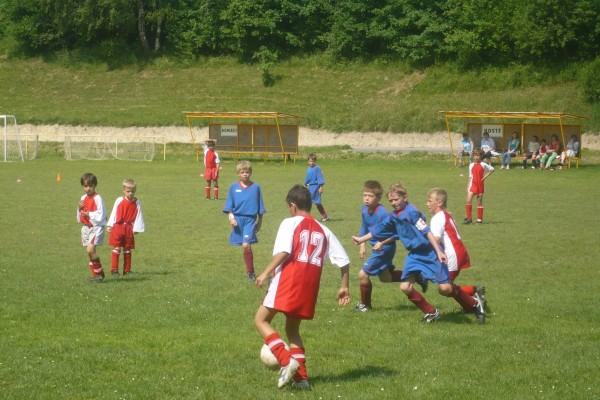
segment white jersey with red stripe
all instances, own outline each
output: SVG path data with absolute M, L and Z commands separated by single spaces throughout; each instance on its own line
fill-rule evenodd
M 441 239 L 440 244 L 448 259 L 448 270 L 453 271 L 470 268 L 470 258 L 458 231 L 455 221 L 447 211 L 441 210 L 436 213 L 430 220 L 430 229 L 434 236 Z
M 289 254 L 288 258 L 280 265 L 276 269 L 263 304 L 266 307 L 272 308 L 282 312 L 288 317 L 300 319 L 313 319 L 319 289 L 321 275 L 325 257 L 329 258 L 331 263 L 341 268 L 348 265 L 350 261 L 345 249 L 334 234 L 327 228 L 309 216 L 295 216 L 285 219 L 280 225 L 275 242 L 273 253 L 275 255 L 284 252 Z
M 131 201 L 127 200 L 123 195 L 122 197 L 117 198 L 114 205 L 109 219 L 107 224 L 110 228 L 116 224 L 129 224 L 133 226 L 133 232 L 144 232 L 145 228 L 144 220 L 140 201 L 136 198 Z
M 102 227 L 106 225 L 106 216 L 104 204 L 102 198 L 97 192 L 91 195 L 84 194 L 80 199 L 83 203 L 83 208 L 77 210 L 77 221 L 89 226 L 98 226 Z M 83 212 L 88 212 L 89 216 L 85 216 Z

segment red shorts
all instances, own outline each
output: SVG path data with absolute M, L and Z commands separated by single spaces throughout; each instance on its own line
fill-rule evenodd
M 204 176 L 206 180 L 217 180 L 218 178 L 218 168 L 205 168 Z
M 130 224 L 115 224 L 111 229 L 109 239 L 109 244 L 114 247 L 122 247 L 127 250 L 131 249 L 135 249 L 135 243 L 133 230 L 133 226 Z

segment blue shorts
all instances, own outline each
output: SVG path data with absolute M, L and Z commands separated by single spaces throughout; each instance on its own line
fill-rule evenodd
M 447 266 L 440 262 L 435 251 L 432 249 L 429 251 L 423 251 L 419 252 L 413 251 L 409 252 L 406 257 L 402 278 L 401 278 L 403 282 L 410 275 L 416 273 L 421 273 L 424 279 L 437 284 L 446 283 L 450 283 L 450 277 Z
M 370 276 L 379 276 L 383 271 L 387 269 L 394 270 L 395 268 L 393 263 L 393 259 L 395 255 L 396 248 L 396 244 L 397 243 L 393 242 L 382 246 L 381 250 L 377 251 L 373 251 L 370 257 L 366 260 L 361 269 L 365 273 Z
M 230 243 L 235 246 L 242 246 L 242 243 L 253 244 L 258 242 L 256 235 L 256 222 L 257 218 L 254 216 L 248 216 L 234 215 L 235 219 L 237 222 L 237 226 L 232 228 L 229 239 Z

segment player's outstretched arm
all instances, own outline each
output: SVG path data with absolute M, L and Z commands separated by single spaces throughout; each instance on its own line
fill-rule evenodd
M 342 305 L 346 305 L 350 302 L 349 281 L 349 264 L 341 268 L 341 276 L 342 280 L 340 289 L 337 294 L 338 304 Z
M 363 236 L 352 236 L 352 240 L 354 244 L 358 245 L 367 241 L 371 239 L 373 234 L 369 233 Z

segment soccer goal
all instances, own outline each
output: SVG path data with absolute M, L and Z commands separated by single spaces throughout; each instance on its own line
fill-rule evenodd
M 16 117 L 12 115 L 0 115 L 0 120 L 3 124 L 3 137 L 1 143 L 1 149 L 4 162 L 11 161 L 24 161 L 23 147 L 19 135 Z
M 166 150 L 166 145 L 164 137 L 158 136 L 130 137 L 107 136 L 91 135 L 66 135 L 64 142 L 65 159 L 70 160 L 104 160 L 113 159 L 139 161 L 152 161 L 159 146 L 162 146 L 163 158 Z

